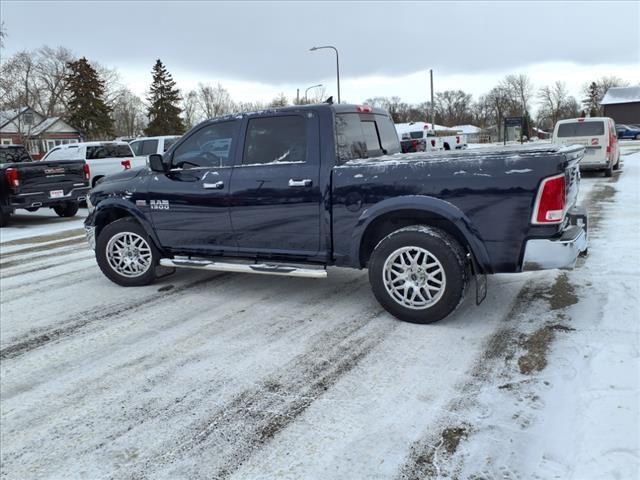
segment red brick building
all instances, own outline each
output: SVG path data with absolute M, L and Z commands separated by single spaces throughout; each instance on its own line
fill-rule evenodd
M 40 159 L 44 154 L 57 145 L 81 142 L 80 132 L 59 117 L 46 117 L 29 107 L 24 107 L 18 110 L 0 111 L 0 144 L 24 144 L 34 159 Z

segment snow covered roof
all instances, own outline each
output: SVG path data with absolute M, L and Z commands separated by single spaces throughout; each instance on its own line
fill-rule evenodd
M 459 125 L 453 126 L 452 125 L 451 130 L 455 130 L 462 131 L 463 134 L 468 134 L 466 135 L 480 133 L 484 131 L 482 128 L 473 125 L 467 124 L 465 125 Z
M 430 123 L 422 122 L 412 122 L 408 123 L 403 123 L 395 124 L 396 130 L 401 133 L 425 129 L 432 130 L 432 127 Z M 451 130 L 453 129 L 448 127 L 435 124 L 433 124 L 435 128 L 433 129 L 437 131 L 442 130 Z
M 640 86 L 636 86 L 632 87 L 612 87 L 608 89 L 601 103 L 602 105 L 617 104 L 640 102 Z
M 30 133 L 33 136 L 37 136 L 39 135 L 48 129 L 59 120 L 60 120 L 60 117 L 51 117 L 46 119 L 32 129 Z
M 23 107 L 17 110 L 8 110 L 0 111 L 0 127 L 1 127 L 15 118 L 21 113 L 29 109 L 29 107 Z

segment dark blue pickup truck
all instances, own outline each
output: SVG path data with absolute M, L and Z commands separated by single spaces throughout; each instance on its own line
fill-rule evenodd
M 365 106 L 324 104 L 264 111 L 213 119 L 196 126 L 162 156 L 150 155 L 148 167 L 112 175 L 91 191 L 85 227 L 100 268 L 109 279 L 125 287 L 151 284 L 163 266 L 323 278 L 329 265 L 367 270 L 375 297 L 390 313 L 407 322 L 429 323 L 447 316 L 461 303 L 468 285 L 475 279 L 477 302 L 482 301 L 486 274 L 553 268 L 573 268 L 578 255 L 587 249 L 587 218 L 584 210 L 575 206 L 580 178 L 578 165 L 584 148 L 549 145 L 533 149 L 480 149 L 476 151 L 402 154 L 393 123 L 385 111 Z

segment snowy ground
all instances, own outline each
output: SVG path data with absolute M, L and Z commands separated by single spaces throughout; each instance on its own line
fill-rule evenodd
M 45 213 L 16 216 L 15 226 L 2 231 L 0 250 L 0 298 L 1 476 L 8 479 L 47 478 L 284 479 L 493 478 L 628 479 L 639 477 L 639 346 L 640 142 L 623 147 L 624 170 L 612 178 L 585 174 L 581 195 L 591 214 L 590 256 L 571 272 L 552 271 L 490 277 L 488 299 L 478 308 L 469 300 L 452 317 L 431 326 L 406 325 L 385 314 L 370 292 L 365 272 L 331 269 L 327 281 L 183 271 L 142 289 L 122 289 L 105 280 L 80 235 L 81 219 L 66 221 Z

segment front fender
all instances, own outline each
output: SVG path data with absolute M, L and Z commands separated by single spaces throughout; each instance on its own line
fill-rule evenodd
M 124 211 L 126 215 L 134 218 L 143 228 L 155 244 L 158 249 L 162 249 L 158 238 L 147 215 L 143 212 L 134 204 L 124 198 L 116 197 L 111 197 L 100 201 L 93 211 L 87 217 L 85 221 L 85 225 L 95 227 L 101 225 L 104 218 L 111 216 L 114 210 Z M 99 234 L 99 230 L 96 230 L 96 239 Z
M 483 273 L 491 273 L 492 269 L 489 256 L 484 243 L 477 230 L 465 214 L 456 206 L 443 200 L 427 196 L 416 195 L 390 198 L 377 203 L 364 211 L 359 218 L 353 233 L 351 253 L 353 259 L 360 259 L 360 249 L 365 232 L 372 223 L 381 216 L 395 211 L 408 210 L 417 210 L 436 215 L 445 219 L 452 223 L 465 240 L 479 267 Z

